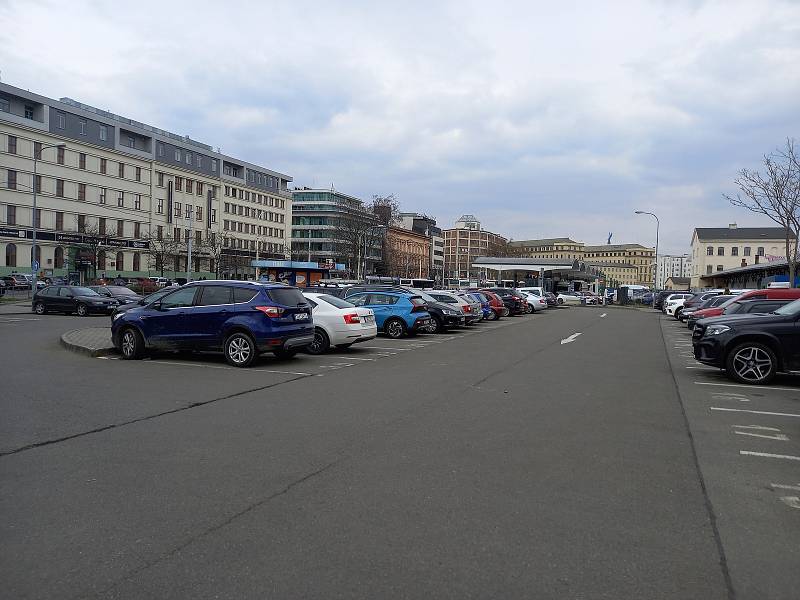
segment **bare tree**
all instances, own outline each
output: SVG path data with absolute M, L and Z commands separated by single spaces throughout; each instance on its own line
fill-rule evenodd
M 148 243 L 148 268 L 158 272 L 163 278 L 165 270 L 172 270 L 167 268 L 167 264 L 174 266 L 175 257 L 180 255 L 182 246 L 181 239 L 176 239 L 170 234 L 159 236 L 151 231 L 143 237 Z
M 386 196 L 373 195 L 368 209 L 377 217 L 378 224 L 386 226 L 392 226 L 397 224 L 399 217 L 400 206 L 395 194 L 390 194 Z
M 73 244 L 77 251 L 79 258 L 90 261 L 92 272 L 92 279 L 97 279 L 97 269 L 100 255 L 104 250 L 106 239 L 106 234 L 101 234 L 98 223 L 90 225 L 85 223 L 81 224 L 76 217 L 76 229 L 80 237 L 80 241 Z
M 331 235 L 334 241 L 334 245 L 337 258 L 343 262 L 351 272 L 357 272 L 359 268 L 359 261 L 363 257 L 365 244 L 367 248 L 374 244 L 374 231 L 379 223 L 375 214 L 365 208 L 362 202 L 339 197 L 337 211 L 336 225 Z
M 725 198 L 735 206 L 739 206 L 756 213 L 765 215 L 785 229 L 785 251 L 789 272 L 790 285 L 794 288 L 795 280 L 796 264 L 798 256 L 798 230 L 800 230 L 800 161 L 796 152 L 794 139 L 787 139 L 785 147 L 763 157 L 764 173 L 754 170 L 742 169 L 734 182 L 740 190 L 735 196 L 724 194 Z

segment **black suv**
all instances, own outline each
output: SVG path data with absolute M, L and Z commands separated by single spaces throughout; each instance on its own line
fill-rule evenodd
M 765 384 L 772 380 L 776 372 L 800 371 L 800 300 L 796 300 L 768 314 L 739 314 L 699 320 L 694 327 L 692 338 L 695 358 L 700 362 L 726 370 L 728 376 L 737 381 L 750 384 Z

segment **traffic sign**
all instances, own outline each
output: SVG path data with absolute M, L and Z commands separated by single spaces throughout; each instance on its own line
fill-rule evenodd
M 31 268 L 32 266 L 32 271 L 37 272 L 39 271 L 40 265 L 38 261 L 37 260 L 33 260 L 32 263 Z

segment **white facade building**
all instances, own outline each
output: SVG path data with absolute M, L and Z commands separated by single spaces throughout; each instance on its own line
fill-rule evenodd
M 692 274 L 692 262 L 691 257 L 687 254 L 681 255 L 659 255 L 657 266 L 657 279 L 656 283 L 657 289 L 664 289 L 666 280 L 672 277 L 690 278 Z

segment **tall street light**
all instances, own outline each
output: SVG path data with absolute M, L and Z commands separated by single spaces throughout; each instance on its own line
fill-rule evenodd
M 645 211 L 641 211 L 637 210 L 634 214 L 646 214 L 654 217 L 657 223 L 656 234 L 655 257 L 655 264 L 653 278 L 653 302 L 655 302 L 655 296 L 657 285 L 658 257 L 659 231 L 660 226 L 660 222 L 658 218 L 654 213 Z
M 38 270 L 40 266 L 36 258 L 37 254 L 37 204 L 37 195 L 38 191 L 37 178 L 37 166 L 39 158 L 44 150 L 51 148 L 66 148 L 66 143 L 61 143 L 57 144 L 47 145 L 42 146 L 37 150 L 34 145 L 33 158 L 33 201 L 32 224 L 32 238 L 31 263 L 32 282 L 31 286 L 32 292 L 35 291 Z

